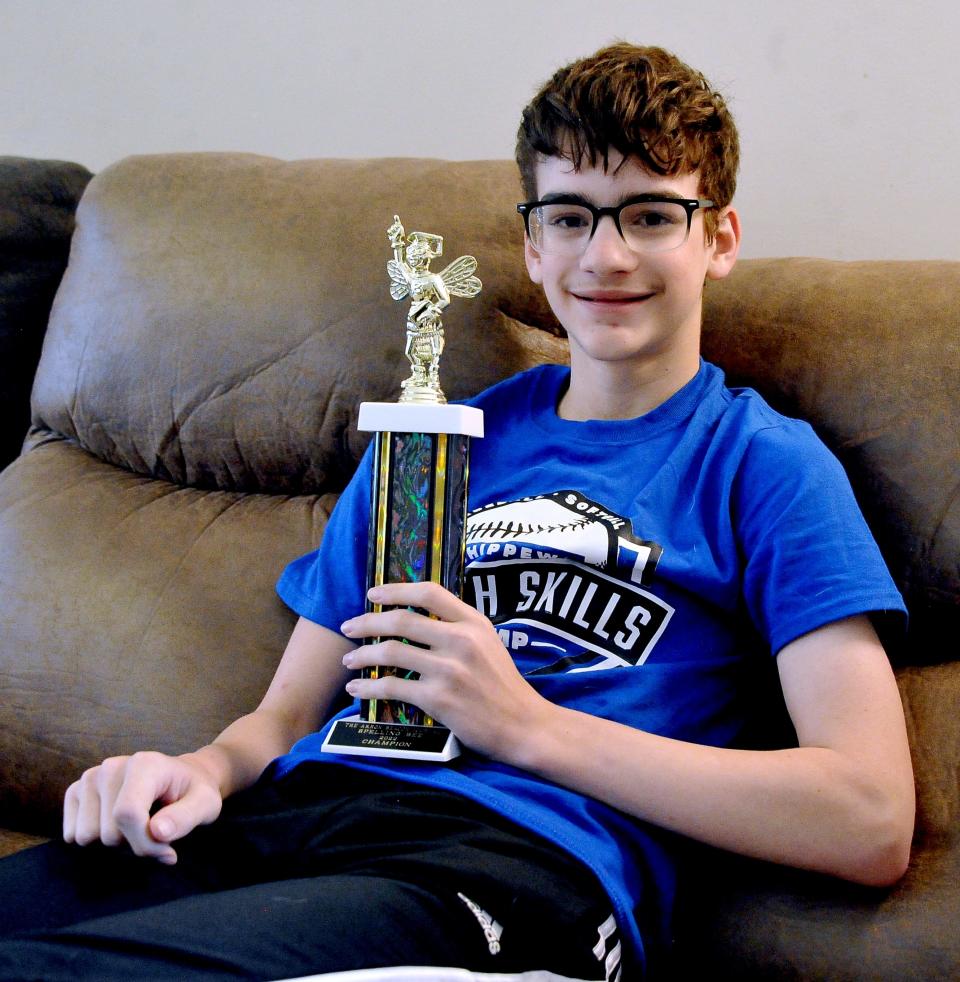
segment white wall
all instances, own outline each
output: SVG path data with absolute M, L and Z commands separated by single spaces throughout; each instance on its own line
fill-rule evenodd
M 805 2 L 586 0 L 37 0 L 0 0 L 0 154 L 72 158 L 96 170 L 129 153 L 222 149 L 248 150 L 282 157 L 408 155 L 466 158 L 510 157 L 520 108 L 556 66 L 618 37 L 672 48 L 728 95 L 741 129 L 744 156 L 738 200 L 746 231 L 745 255 L 814 255 L 838 258 L 960 258 L 960 200 L 956 187 L 960 154 L 960 4 L 955 0 L 809 0 Z

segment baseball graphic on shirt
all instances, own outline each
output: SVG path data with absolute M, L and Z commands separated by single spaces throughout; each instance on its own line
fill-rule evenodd
M 466 525 L 465 598 L 493 622 L 502 640 L 526 676 L 588 671 L 643 664 L 672 615 L 673 609 L 641 587 L 650 580 L 662 551 L 658 545 L 635 536 L 628 520 L 574 490 L 563 490 L 515 501 L 492 503 L 469 514 Z

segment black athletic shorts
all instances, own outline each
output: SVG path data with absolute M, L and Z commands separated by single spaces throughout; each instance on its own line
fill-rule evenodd
M 276 980 L 353 969 L 389 966 L 445 966 L 490 973 L 547 972 L 573 979 L 619 979 L 623 970 L 619 937 L 608 898 L 590 872 L 548 841 L 459 796 L 334 765 L 304 763 L 279 780 L 265 780 L 228 800 L 216 824 L 198 829 L 175 845 L 180 859 L 173 868 L 134 856 L 126 849 L 48 844 L 0 861 L 0 979 L 87 980 Z

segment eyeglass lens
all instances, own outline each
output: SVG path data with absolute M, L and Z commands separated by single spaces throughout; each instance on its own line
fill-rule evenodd
M 624 239 L 631 248 L 639 252 L 666 251 L 683 245 L 689 230 L 688 213 L 683 205 L 667 201 L 629 203 L 620 210 L 620 226 Z M 529 233 L 534 247 L 546 253 L 577 255 L 585 250 L 593 232 L 594 217 L 590 210 L 577 204 L 559 203 L 538 206 L 531 211 L 529 217 Z

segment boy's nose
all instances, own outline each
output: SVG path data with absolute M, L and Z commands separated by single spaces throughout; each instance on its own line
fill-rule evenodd
M 581 269 L 596 273 L 606 273 L 633 270 L 636 266 L 639 257 L 626 242 L 620 233 L 612 216 L 604 215 L 599 219 L 596 228 L 581 257 Z

